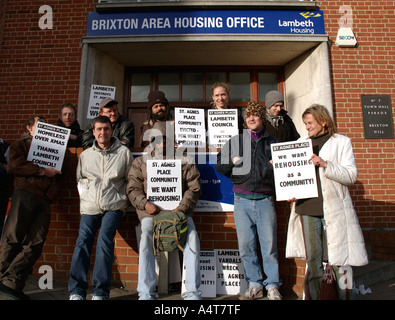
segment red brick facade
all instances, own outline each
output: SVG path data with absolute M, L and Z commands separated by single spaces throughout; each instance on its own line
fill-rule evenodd
M 352 138 L 359 174 L 357 183 L 350 188 L 356 210 L 373 258 L 395 259 L 395 156 L 395 139 L 364 139 L 361 100 L 361 94 L 391 94 L 391 103 L 395 105 L 395 54 L 394 50 L 395 26 L 395 1 L 318 1 L 325 15 L 325 27 L 331 42 L 330 51 L 335 119 L 340 133 Z M 57 123 L 59 105 L 65 102 L 77 103 L 78 99 L 82 49 L 80 45 L 81 37 L 85 36 L 87 14 L 95 9 L 95 0 L 54 1 L 2 0 L 0 6 L 0 94 L 2 101 L 0 123 L 0 137 L 9 142 L 13 142 L 19 138 L 27 118 L 37 114 L 44 115 L 50 123 Z M 79 224 L 79 202 L 75 179 L 75 169 L 79 150 L 71 148 L 64 165 L 59 196 L 52 208 L 53 216 L 46 245 L 37 266 L 44 264 L 52 266 L 55 276 L 64 280 L 67 278 Z M 138 221 L 134 213 L 128 213 L 122 223 L 116 238 L 116 256 L 114 266 L 114 280 L 124 286 L 136 287 L 137 283 L 138 258 L 134 228 Z M 201 240 L 201 248 L 207 250 L 218 248 L 238 248 L 232 213 L 197 213 L 194 218 Z M 304 260 L 285 260 L 284 255 L 288 214 L 288 205 L 283 203 L 278 205 L 278 230 L 281 273 L 285 288 L 292 289 L 300 295 L 302 291 L 302 282 L 304 275 Z M 339 8 L 343 5 L 350 5 L 353 10 L 353 30 L 360 45 L 355 48 L 339 48 L 334 44 L 338 30 Z M 53 10 L 53 29 L 40 30 L 38 23 L 41 16 L 38 12 L 41 5 L 50 5 Z

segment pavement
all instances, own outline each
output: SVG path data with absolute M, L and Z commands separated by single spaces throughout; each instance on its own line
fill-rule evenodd
M 354 300 L 395 300 L 395 261 L 372 261 L 366 266 L 357 268 L 353 268 L 354 278 L 354 282 L 357 288 L 361 289 L 361 293 L 355 295 Z M 69 296 L 67 288 L 67 281 L 54 280 L 52 289 L 40 289 L 38 276 L 30 276 L 27 281 L 24 292 L 31 300 L 68 300 Z M 110 300 L 138 300 L 137 292 L 135 288 L 126 288 L 113 286 L 110 292 Z M 203 298 L 203 300 L 214 300 L 212 301 L 224 300 L 231 301 L 229 300 L 239 301 L 238 296 L 232 295 L 217 295 L 217 298 Z M 158 300 L 182 300 L 181 296 L 179 292 L 175 292 L 165 295 L 160 295 Z M 294 295 L 283 295 L 283 300 L 302 300 Z M 88 293 L 87 300 L 91 300 L 91 292 L 92 288 L 88 288 Z M 0 296 L 0 300 L 12 300 L 10 297 Z M 267 300 L 266 296 L 259 300 Z

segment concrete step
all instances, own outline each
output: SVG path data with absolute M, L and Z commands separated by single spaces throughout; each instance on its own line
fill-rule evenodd
M 395 261 L 377 260 L 371 260 L 366 266 L 358 267 L 353 267 L 353 275 L 355 286 L 364 285 L 366 289 L 369 286 L 386 281 L 391 279 L 395 279 Z

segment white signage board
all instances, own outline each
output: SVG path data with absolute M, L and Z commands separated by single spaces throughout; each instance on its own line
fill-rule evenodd
M 69 129 L 42 122 L 38 122 L 32 140 L 28 155 L 27 160 L 44 168 L 53 168 L 59 171 L 61 171 L 67 145 L 71 130 Z
M 175 108 L 174 115 L 175 113 L 175 139 L 179 147 L 206 147 L 206 139 L 205 122 L 204 109 L 190 108 Z
M 99 105 L 102 99 L 107 98 L 115 99 L 115 92 L 116 88 L 111 86 L 107 86 L 92 84 L 91 88 L 87 117 L 88 119 L 92 119 L 98 116 L 99 114 Z
M 216 259 L 214 251 L 200 251 L 200 272 L 201 282 L 199 290 L 203 298 L 216 298 L 216 279 L 217 275 L 216 268 Z M 186 269 L 184 264 L 183 268 L 182 281 L 182 288 L 181 292 L 184 293 L 186 289 L 185 290 L 185 285 Z
M 271 148 L 273 164 L 276 195 L 276 200 L 278 201 L 289 200 L 293 198 L 300 199 L 318 197 L 317 183 L 315 167 L 310 159 L 313 154 L 312 143 L 310 139 L 309 140 L 298 142 L 294 141 L 290 142 L 272 144 Z
M 245 277 L 244 266 L 238 250 L 222 249 L 216 249 L 216 250 L 217 282 L 216 288 L 217 290 L 217 294 L 236 295 L 240 294 L 245 292 L 247 288 L 247 282 Z
M 214 147 L 219 148 L 223 146 L 230 138 L 238 134 L 238 109 L 213 109 L 208 111 L 208 142 L 210 147 Z
M 163 210 L 172 210 L 177 208 L 182 198 L 182 189 L 181 160 L 174 160 L 147 160 L 147 195 L 148 201 L 155 204 Z

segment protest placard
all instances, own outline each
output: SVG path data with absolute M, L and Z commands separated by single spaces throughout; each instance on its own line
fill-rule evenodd
M 206 137 L 205 124 L 204 109 L 188 108 L 175 108 L 175 139 L 179 147 L 206 147 Z
M 237 295 L 244 292 L 247 288 L 247 282 L 245 276 L 244 265 L 241 258 L 238 250 L 222 249 L 216 249 L 215 252 L 216 252 L 217 268 L 217 294 Z
M 274 174 L 276 197 L 276 201 L 289 200 L 293 198 L 300 199 L 310 198 L 318 196 L 317 184 L 315 168 L 311 160 L 310 160 L 313 153 L 311 140 L 310 139 L 300 142 L 289 142 L 272 144 L 271 146 Z
M 38 122 L 32 140 L 28 155 L 27 160 L 44 168 L 53 168 L 59 171 L 61 171 L 67 145 L 71 130 L 66 128 L 61 127 L 41 122 Z
M 101 100 L 108 97 L 114 99 L 115 97 L 115 92 L 116 88 L 111 86 L 106 86 L 93 84 L 91 88 L 89 103 L 87 117 L 88 119 L 92 119 L 98 116 L 99 114 L 99 104 Z
M 200 274 L 201 282 L 199 290 L 203 298 L 216 298 L 216 279 L 217 275 L 216 268 L 216 259 L 214 251 L 200 251 Z M 185 288 L 186 269 L 184 263 L 183 267 L 182 282 L 182 288 L 181 292 L 184 293 L 186 289 Z
M 238 109 L 225 109 L 221 110 L 217 109 L 208 110 L 208 142 L 210 147 L 214 147 L 219 148 L 223 146 L 230 138 L 238 134 Z
M 155 204 L 163 210 L 172 210 L 177 208 L 182 198 L 182 191 L 181 160 L 147 160 L 147 195 L 148 201 Z

